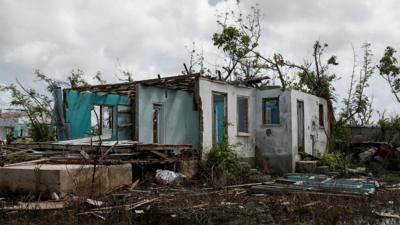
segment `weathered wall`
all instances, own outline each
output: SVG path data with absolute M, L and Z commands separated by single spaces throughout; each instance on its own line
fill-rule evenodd
M 27 162 L 19 165 L 10 165 L 0 168 L 0 192 L 3 193 L 11 192 L 22 193 L 37 194 L 42 196 L 49 197 L 54 191 L 62 197 L 70 193 L 81 196 L 90 196 L 92 188 L 93 165 L 63 164 L 35 164 Z M 108 193 L 112 190 L 123 185 L 131 184 L 132 180 L 132 164 L 120 164 L 118 165 L 97 165 L 95 175 L 93 189 L 95 195 Z
M 162 104 L 162 124 L 163 130 L 159 133 L 164 136 L 161 138 L 165 144 L 192 144 L 194 148 L 199 148 L 199 112 L 194 109 L 194 101 L 193 92 L 178 90 L 172 90 L 156 87 L 138 84 L 137 89 L 137 113 L 138 139 L 140 142 L 147 143 L 153 143 L 153 104 Z
M 268 90 L 257 90 L 256 131 L 256 146 L 266 158 L 270 168 L 275 172 L 294 172 L 295 168 L 295 162 L 300 159 L 298 152 L 298 140 L 297 101 L 304 101 L 304 149 L 306 153 L 315 155 L 318 151 L 323 153 L 326 149 L 327 137 L 325 133 L 327 128 L 327 103 L 325 100 L 315 96 L 301 92 L 292 90 L 283 92 L 279 89 L 272 89 Z M 262 106 L 263 98 L 274 98 L 279 97 L 280 124 L 268 125 L 263 125 L 262 116 Z M 319 127 L 319 104 L 323 104 L 324 112 L 324 127 Z
M 262 155 L 266 158 L 269 168 L 274 172 L 292 172 L 295 164 L 294 163 L 292 143 L 293 138 L 292 135 L 292 114 L 291 97 L 290 92 L 283 92 L 279 89 L 270 89 L 268 90 L 257 90 L 256 123 L 256 144 Z M 263 98 L 278 98 L 279 98 L 279 112 L 280 124 L 263 125 Z
M 87 137 L 91 130 L 91 110 L 94 105 L 100 105 L 113 106 L 113 132 L 112 139 L 115 140 L 118 138 L 117 131 L 117 124 L 118 119 L 117 106 L 120 105 L 124 105 L 128 106 L 131 105 L 131 101 L 129 97 L 120 95 L 100 93 L 84 92 L 80 92 L 71 90 L 67 91 L 65 100 L 67 104 L 66 113 L 66 122 L 70 123 L 71 131 L 71 138 L 74 139 Z
M 28 123 L 26 118 L 24 117 L 20 117 L 22 118 L 0 118 L 0 140 L 5 140 L 7 136 L 7 128 L 14 128 L 14 137 L 27 136 L 29 133 Z
M 327 107 L 327 102 L 323 99 L 316 96 L 293 90 L 291 93 L 291 97 L 292 101 L 291 103 L 293 111 L 292 116 L 292 131 L 293 149 L 294 155 L 297 155 L 298 145 L 297 122 L 297 110 L 295 110 L 297 106 L 297 100 L 304 101 L 304 129 L 305 143 L 304 149 L 306 153 L 315 155 L 319 152 L 325 152 L 326 150 L 328 128 Z M 319 104 L 323 104 L 324 118 L 324 126 L 322 127 L 319 126 Z
M 255 103 L 255 89 L 251 88 L 241 87 L 226 84 L 226 83 L 214 81 L 212 82 L 201 77 L 199 80 L 199 93 L 202 107 L 203 123 L 203 138 L 202 142 L 203 150 L 203 159 L 206 155 L 209 152 L 213 145 L 213 133 L 212 129 L 213 119 L 213 107 L 212 96 L 213 92 L 225 93 L 227 96 L 227 118 L 228 126 L 227 130 L 230 144 L 235 144 L 240 143 L 241 145 L 237 147 L 237 152 L 240 157 L 247 158 L 254 158 L 255 135 L 254 124 L 254 110 L 256 106 Z M 249 125 L 249 134 L 239 134 L 237 127 L 237 96 L 244 96 L 249 98 L 248 104 L 249 111 L 248 115 Z

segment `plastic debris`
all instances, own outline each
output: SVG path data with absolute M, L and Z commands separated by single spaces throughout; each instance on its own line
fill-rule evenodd
M 182 181 L 185 176 L 183 174 L 168 170 L 165 170 L 157 169 L 155 178 L 158 181 L 165 184 L 178 183 Z

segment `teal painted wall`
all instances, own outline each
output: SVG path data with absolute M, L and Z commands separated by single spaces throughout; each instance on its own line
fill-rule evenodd
M 162 88 L 150 86 L 147 86 L 139 84 L 137 87 L 137 105 L 138 113 L 137 117 L 138 131 L 138 138 L 140 142 L 147 143 L 153 143 L 153 103 L 162 104 L 162 122 L 164 129 L 159 133 L 162 133 L 162 143 L 167 144 L 192 144 L 194 148 L 199 148 L 199 112 L 194 110 L 194 100 L 192 92 L 179 90 L 170 90 Z
M 113 106 L 113 121 L 118 121 L 117 106 L 120 105 L 131 105 L 131 101 L 129 97 L 125 96 L 117 95 L 113 94 L 103 95 L 98 93 L 86 92 L 81 92 L 70 90 L 72 91 L 67 91 L 66 96 L 67 107 L 66 110 L 66 122 L 70 123 L 71 131 L 71 138 L 74 139 L 87 137 L 91 130 L 91 110 L 94 105 L 102 105 Z M 117 137 L 117 124 L 118 123 L 114 122 L 114 129 L 112 138 L 114 141 Z

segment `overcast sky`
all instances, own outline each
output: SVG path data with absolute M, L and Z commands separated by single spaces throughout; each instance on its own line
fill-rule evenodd
M 90 78 L 99 70 L 109 82 L 116 82 L 120 69 L 132 72 L 135 79 L 154 78 L 158 73 L 163 76 L 178 75 L 182 69 L 182 63 L 188 60 L 188 52 L 185 46 L 191 47 L 191 42 L 196 42 L 196 46 L 204 52 L 206 66 L 212 67 L 221 57 L 222 53 L 212 46 L 211 35 L 217 30 L 216 15 L 234 7 L 236 1 L 200 0 L 170 0 L 144 1 L 122 0 L 107 1 L 103 0 L 43 0 L 39 1 L 23 0 L 0 0 L 0 83 L 8 84 L 17 78 L 29 86 L 35 86 L 33 71 L 38 69 L 52 77 L 62 79 L 69 75 L 72 69 L 81 68 Z M 385 47 L 389 45 L 400 50 L 400 21 L 397 16 L 400 9 L 400 1 L 394 0 L 301 0 L 293 1 L 275 0 L 241 1 L 241 8 L 244 12 L 251 6 L 258 3 L 262 13 L 262 39 L 259 51 L 268 56 L 278 51 L 292 61 L 300 63 L 311 56 L 313 42 L 317 40 L 328 43 L 327 55 L 336 55 L 340 64 L 334 71 L 343 78 L 335 84 L 339 98 L 342 98 L 347 89 L 352 67 L 352 44 L 357 49 L 361 61 L 360 45 L 364 42 L 371 42 L 376 63 L 382 55 Z M 374 97 L 374 107 L 381 111 L 385 110 L 391 113 L 400 113 L 400 107 L 390 92 L 386 83 L 377 75 L 372 78 L 368 93 Z M 4 107 L 7 101 L 6 95 L 0 95 L 0 105 Z

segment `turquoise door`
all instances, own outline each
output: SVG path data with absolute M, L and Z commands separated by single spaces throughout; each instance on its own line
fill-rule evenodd
M 219 94 L 214 94 L 213 97 L 213 140 L 215 144 L 220 144 L 223 142 L 224 136 L 226 132 L 225 119 L 225 108 L 226 110 L 225 103 L 225 95 Z

